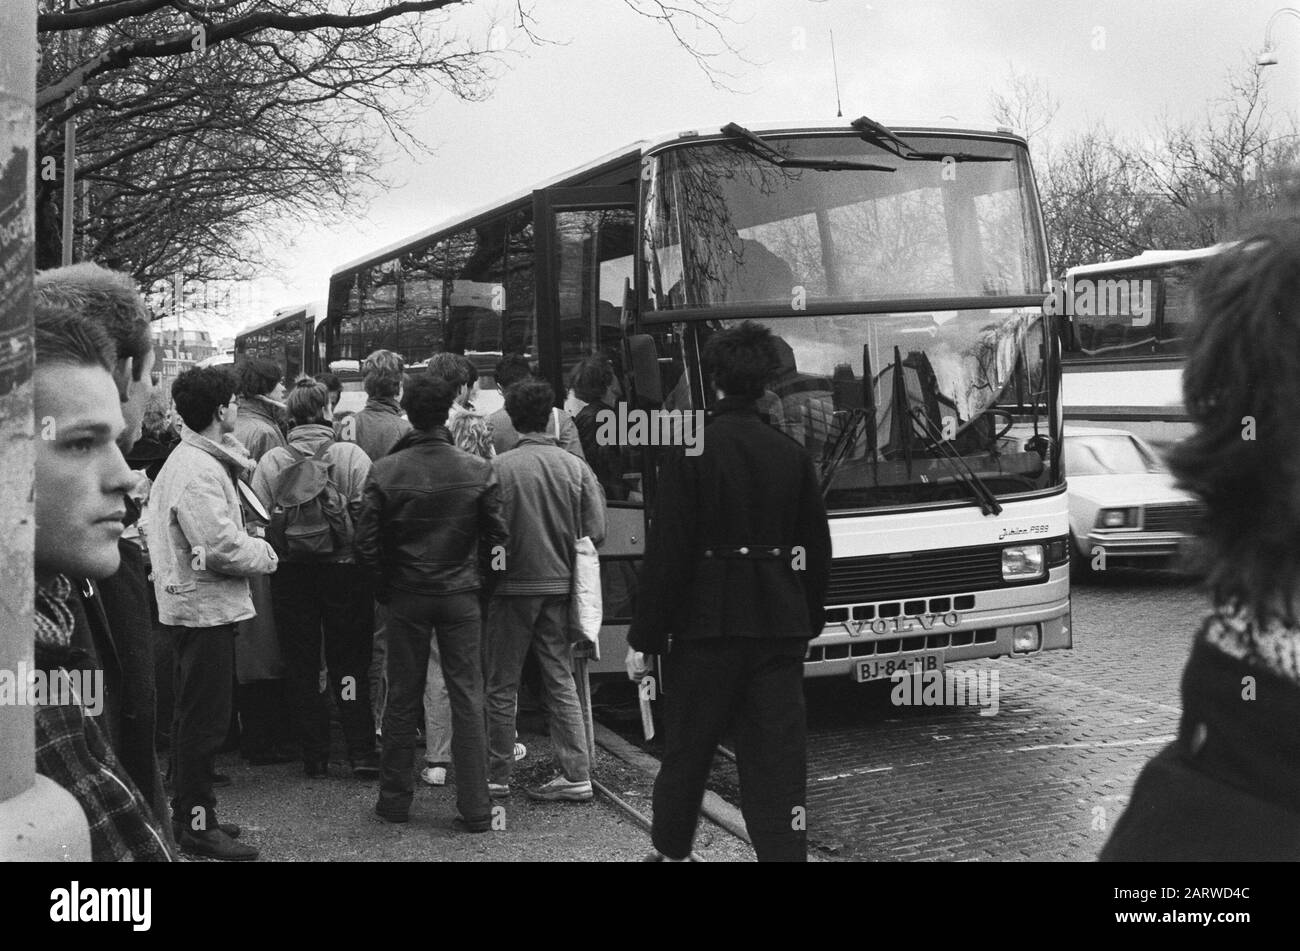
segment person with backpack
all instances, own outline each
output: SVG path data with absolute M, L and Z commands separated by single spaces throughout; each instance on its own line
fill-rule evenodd
M 298 379 L 286 402 L 291 424 L 287 446 L 268 450 L 253 475 L 252 488 L 269 517 L 267 536 L 280 558 L 280 570 L 272 577 L 272 601 L 286 663 L 291 710 L 302 747 L 305 774 L 312 778 L 326 777 L 329 754 L 329 708 L 318 688 L 322 638 L 331 692 L 339 711 L 354 776 L 376 776 L 379 771 L 367 672 L 371 657 L 372 593 L 367 573 L 357 564 L 353 547 L 354 527 L 371 467 L 369 456 L 356 443 L 335 441 L 327 387 L 313 379 Z

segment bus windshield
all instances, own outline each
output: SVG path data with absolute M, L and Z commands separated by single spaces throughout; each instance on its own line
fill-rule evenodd
M 953 160 L 907 161 L 855 136 L 839 134 L 770 139 L 771 146 L 787 160 L 823 163 L 822 167 L 785 167 L 732 141 L 675 148 L 656 155 L 646 189 L 643 242 L 650 307 L 659 310 L 764 303 L 804 308 L 808 303 L 1041 295 L 1045 280 L 1045 255 L 1025 148 L 1000 140 L 912 136 L 929 153 L 953 153 Z M 892 171 L 833 166 L 837 162 L 888 166 Z
M 768 421 L 804 447 L 813 458 L 830 510 L 959 500 L 977 502 L 970 485 L 972 476 L 995 496 L 1043 489 L 1059 481 L 1058 445 L 1049 413 L 1046 326 L 1040 310 L 1024 309 L 980 310 L 872 315 L 799 316 L 761 320 L 776 336 L 781 369 L 757 405 Z M 733 324 L 734 320 L 709 321 L 709 330 Z

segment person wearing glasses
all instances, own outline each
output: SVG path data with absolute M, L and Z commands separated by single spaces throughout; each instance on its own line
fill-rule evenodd
M 238 826 L 217 822 L 212 763 L 227 733 L 230 717 L 236 624 L 256 616 L 247 578 L 274 573 L 279 559 L 268 541 L 250 534 L 245 527 L 238 484 L 250 478 L 254 463 L 233 435 L 239 408 L 234 377 L 224 368 L 210 367 L 185 370 L 172 385 L 172 396 L 184 423 L 181 441 L 162 468 L 149 498 L 147 529 L 160 622 L 170 630 L 175 651 L 175 726 L 172 740 L 175 792 L 172 805 L 182 851 L 225 860 L 252 860 L 259 852 L 236 840 Z

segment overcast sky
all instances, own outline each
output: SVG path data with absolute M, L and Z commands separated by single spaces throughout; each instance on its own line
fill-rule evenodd
M 735 92 L 715 88 L 665 28 L 637 16 L 616 0 L 536 0 L 537 32 L 564 45 L 534 46 L 516 43 L 525 53 L 509 59 L 489 101 L 468 104 L 432 91 L 413 131 L 436 150 L 413 159 L 388 144 L 378 143 L 393 190 L 376 195 L 365 218 L 328 228 L 305 222 L 295 243 L 280 254 L 286 282 L 263 281 L 260 295 L 270 309 L 326 297 L 329 272 L 339 265 L 462 212 L 495 201 L 651 133 L 760 121 L 835 117 L 829 31 L 834 34 L 845 120 L 864 114 L 883 121 L 951 116 L 974 125 L 990 125 L 989 92 L 1004 88 L 1011 68 L 1044 79 L 1061 105 L 1049 134 L 1061 137 L 1101 120 L 1118 133 L 1146 137 L 1163 116 L 1193 118 L 1225 91 L 1225 76 L 1259 52 L 1276 0 L 1096 0 L 1089 2 L 1030 0 L 737 0 L 728 37 L 754 65 L 724 58 Z M 1275 28 L 1279 65 L 1268 68 L 1266 84 L 1275 111 L 1295 111 L 1300 90 L 1300 20 L 1283 17 Z M 478 18 L 457 20 L 467 29 L 481 28 Z

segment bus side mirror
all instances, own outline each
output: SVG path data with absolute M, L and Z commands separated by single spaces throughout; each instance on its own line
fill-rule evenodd
M 634 392 L 638 400 L 654 405 L 661 405 L 663 401 L 662 383 L 659 368 L 657 348 L 653 336 L 646 334 L 635 334 L 627 337 L 628 361 Z

